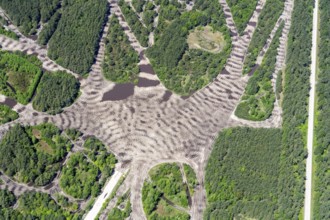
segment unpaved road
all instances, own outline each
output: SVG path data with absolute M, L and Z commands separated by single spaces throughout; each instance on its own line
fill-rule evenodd
M 316 71 L 317 67 L 317 48 L 318 26 L 318 0 L 315 0 L 315 5 L 313 19 L 313 30 L 312 37 L 313 35 L 312 58 L 311 68 L 310 87 L 311 85 L 309 100 L 309 107 L 308 126 L 308 130 L 307 145 L 308 155 L 306 163 L 306 172 L 305 193 L 304 217 L 304 220 L 310 220 L 311 218 L 312 184 L 312 166 L 313 150 L 314 128 L 314 119 L 315 97 Z
M 117 170 L 116 170 L 112 176 L 110 180 L 107 184 L 102 193 L 97 199 L 92 208 L 88 213 L 85 218 L 85 220 L 94 220 L 97 215 L 101 209 L 103 204 L 109 197 L 113 190 L 120 178 L 123 174 Z

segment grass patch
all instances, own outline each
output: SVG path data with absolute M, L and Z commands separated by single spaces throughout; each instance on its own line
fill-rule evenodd
M 43 140 L 41 140 L 38 145 L 37 149 L 41 150 L 41 151 L 46 153 L 52 155 L 54 152 L 53 148 L 45 141 Z
M 222 33 L 218 31 L 214 31 L 212 27 L 208 26 L 204 27 L 200 27 L 196 28 L 192 31 L 189 33 L 187 41 L 190 49 L 199 49 L 212 53 L 219 53 L 222 51 L 226 44 L 226 42 Z
M 37 86 L 39 81 L 42 74 L 41 63 L 36 56 L 30 56 L 26 55 L 21 52 L 10 52 L 0 51 L 0 93 L 1 93 L 9 97 L 15 98 L 19 102 L 23 104 L 27 104 L 31 99 Z
M 13 87 L 15 91 L 19 91 L 23 93 L 27 92 L 30 85 L 32 81 L 31 77 L 27 74 L 22 72 L 18 72 L 10 71 L 8 74 L 8 80 L 7 82 Z
M 157 208 L 155 212 L 150 218 L 159 219 L 178 219 L 182 220 L 186 219 L 190 219 L 188 214 L 184 212 L 178 210 L 174 208 L 167 204 L 164 200 L 160 200 L 160 201 L 157 206 Z

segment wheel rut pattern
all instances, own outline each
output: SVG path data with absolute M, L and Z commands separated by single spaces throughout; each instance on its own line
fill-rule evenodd
M 204 172 L 207 160 L 218 132 L 226 128 L 236 126 L 269 127 L 279 127 L 278 120 L 269 120 L 257 123 L 243 122 L 238 119 L 233 118 L 233 113 L 243 93 L 248 80 L 248 76 L 242 76 L 243 63 L 262 8 L 266 0 L 259 0 L 257 7 L 243 35 L 239 36 L 225 0 L 218 0 L 225 12 L 227 25 L 232 34 L 232 52 L 223 71 L 207 86 L 188 97 L 181 97 L 168 91 L 161 83 L 155 86 L 147 87 L 134 86 L 134 94 L 126 99 L 117 101 L 107 101 L 101 100 L 105 93 L 114 88 L 115 84 L 105 80 L 102 74 L 102 65 L 105 49 L 105 39 L 109 26 L 108 22 L 104 28 L 97 56 L 87 79 L 82 79 L 68 70 L 81 81 L 81 95 L 73 105 L 64 109 L 62 113 L 57 115 L 49 115 L 35 111 L 30 104 L 26 106 L 17 104 L 13 109 L 19 112 L 20 118 L 15 121 L 0 126 L 0 137 L 11 127 L 18 122 L 24 125 L 34 125 L 44 122 L 50 122 L 63 129 L 70 128 L 77 128 L 86 135 L 94 135 L 106 144 L 119 160 L 123 167 L 129 167 L 130 171 L 123 185 L 125 189 L 131 188 L 132 213 L 130 218 L 136 220 L 145 219 L 142 203 L 141 193 L 144 181 L 148 178 L 148 171 L 155 165 L 165 162 L 180 162 L 189 164 L 195 171 L 200 184 L 193 197 L 190 212 L 193 219 L 202 219 L 203 210 L 206 206 L 206 193 L 204 189 Z M 0 35 L 0 45 L 6 50 L 12 51 L 18 50 L 30 53 L 35 53 L 49 70 L 66 70 L 47 57 L 47 49 L 39 46 L 30 40 L 24 39 L 15 41 Z M 132 46 L 140 55 L 140 65 L 151 65 L 148 59 L 144 54 L 144 49 L 139 43 L 126 22 L 116 1 L 109 1 L 111 8 L 110 16 L 117 16 Z M 286 34 L 281 41 L 280 57 L 277 70 L 284 64 Z M 149 73 L 141 72 L 140 76 L 149 79 L 159 81 L 157 76 Z M 286 24 L 283 34 L 288 32 L 287 26 L 290 22 L 291 13 L 287 13 Z M 294 0 L 287 0 L 291 5 Z M 0 101 L 6 97 L 0 96 Z M 24 187 L 17 183 L 17 187 Z M 276 116 L 281 118 L 280 113 Z

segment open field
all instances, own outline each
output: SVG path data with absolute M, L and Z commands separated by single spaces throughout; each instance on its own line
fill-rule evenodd
M 223 36 L 220 32 L 215 31 L 215 33 L 212 28 L 213 27 L 207 26 L 205 27 L 201 27 L 197 28 L 191 32 L 188 36 L 188 40 L 187 41 L 190 49 L 200 49 L 213 53 L 218 53 L 222 51 L 226 44 L 225 40 Z

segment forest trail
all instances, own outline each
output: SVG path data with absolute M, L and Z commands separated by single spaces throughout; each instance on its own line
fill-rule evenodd
M 318 0 L 315 0 L 315 5 L 313 19 L 313 28 L 312 39 L 313 43 L 312 50 L 312 56 L 311 71 L 310 84 L 311 90 L 310 88 L 309 105 L 308 128 L 307 145 L 308 155 L 306 163 L 306 172 L 305 193 L 304 217 L 304 220 L 311 220 L 312 188 L 312 166 L 313 150 L 314 130 L 315 96 L 316 73 L 317 65 L 317 49 L 318 27 L 318 18 L 319 14 L 318 5 Z

